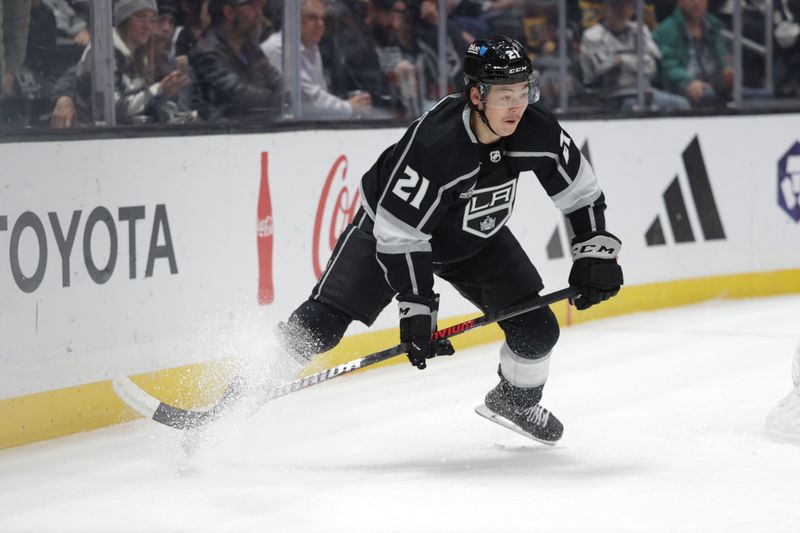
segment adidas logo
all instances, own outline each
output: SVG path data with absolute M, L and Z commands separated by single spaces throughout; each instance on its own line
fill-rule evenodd
M 697 136 L 695 136 L 682 154 L 682 158 L 697 221 L 694 225 L 699 227 L 705 241 L 726 239 L 726 237 L 709 179 Z M 672 240 L 676 243 L 696 242 L 696 234 L 689 216 L 689 211 L 677 174 L 663 193 L 663 199 Z M 667 245 L 667 238 L 661 216 L 657 216 L 645 233 L 645 239 L 648 246 Z M 546 246 L 547 259 L 559 259 L 565 257 L 565 248 L 562 241 L 558 224 L 554 229 Z M 592 164 L 588 140 L 579 149 L 589 163 Z M 568 227 L 569 222 L 565 219 L 564 224 Z
M 695 214 L 704 240 L 721 240 L 726 238 L 709 179 L 697 136 L 695 136 L 682 154 L 683 161 Z M 687 243 L 696 241 L 695 231 L 689 217 L 689 209 L 677 174 L 662 195 L 673 243 Z M 667 245 L 667 238 L 664 231 L 665 226 L 662 222 L 661 216 L 658 214 L 644 234 L 647 246 Z

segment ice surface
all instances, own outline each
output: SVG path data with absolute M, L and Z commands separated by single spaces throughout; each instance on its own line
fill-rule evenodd
M 770 440 L 764 432 L 764 418 L 791 387 L 790 366 L 799 337 L 800 295 L 764 299 L 716 302 L 601 321 L 564 329 L 551 363 L 551 376 L 542 402 L 565 423 L 565 438 L 555 447 L 542 446 L 476 416 L 472 409 L 496 382 L 497 345 L 461 351 L 456 356 L 433 361 L 424 372 L 405 364 L 346 377 L 277 400 L 252 417 L 228 421 L 211 429 L 205 444 L 190 459 L 184 454 L 183 433 L 142 420 L 128 424 L 0 452 L 0 531 L 93 531 L 448 532 L 613 531 L 800 532 L 800 447 Z

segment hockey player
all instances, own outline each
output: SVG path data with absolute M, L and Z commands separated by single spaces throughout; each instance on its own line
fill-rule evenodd
M 582 310 L 616 295 L 624 279 L 616 260 L 621 241 L 605 229 L 605 199 L 588 162 L 550 112 L 537 103 L 539 96 L 538 82 L 522 44 L 505 36 L 473 42 L 465 54 L 464 69 L 468 84 L 464 93 L 448 95 L 409 127 L 401 139 L 383 152 L 361 181 L 361 209 L 340 237 L 326 269 L 308 300 L 302 303 L 281 326 L 286 344 L 304 362 L 338 344 L 353 319 L 371 325 L 395 295 L 398 300 L 400 339 L 409 346 L 408 358 L 414 366 L 424 369 L 428 358 L 453 351 L 449 343 L 429 339 L 435 329 L 439 295 L 434 293 L 434 274 L 451 284 L 465 297 L 485 313 L 495 313 L 534 297 L 543 289 L 542 278 L 506 225 L 513 209 L 520 172 L 532 170 L 555 205 L 565 214 L 571 227 L 573 264 L 568 281 L 581 290 L 573 304 Z M 546 307 L 498 323 L 506 335 L 500 351 L 500 383 L 485 396 L 485 408 L 534 438 L 551 444 L 561 439 L 563 424 L 539 403 L 547 377 L 551 351 L 560 334 L 555 315 Z

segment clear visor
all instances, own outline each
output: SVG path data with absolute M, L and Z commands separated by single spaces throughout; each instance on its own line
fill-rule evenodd
M 532 74 L 528 81 L 509 85 L 485 85 L 485 94 L 483 100 L 485 107 L 500 108 L 525 107 L 528 105 L 538 101 L 540 93 L 538 85 L 538 78 Z

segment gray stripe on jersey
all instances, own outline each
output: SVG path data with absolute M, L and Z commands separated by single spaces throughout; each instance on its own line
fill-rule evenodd
M 388 273 L 388 269 L 376 254 L 376 259 L 378 263 L 384 274 L 384 277 L 386 281 L 388 286 L 391 287 L 391 284 L 389 280 Z
M 558 154 L 547 152 L 524 152 L 508 151 L 503 153 L 510 157 L 543 157 L 553 159 L 555 162 L 558 170 L 569 186 L 573 181 L 569 176 L 565 169 L 560 164 L 560 159 Z
M 413 252 L 431 252 L 430 236 L 397 218 L 384 208 L 379 206 L 373 229 L 373 234 L 377 242 L 375 250 L 381 253 L 398 254 Z
M 326 281 L 336 262 L 344 249 L 345 249 L 347 242 L 352 234 L 355 230 L 357 226 L 352 226 L 349 231 L 345 237 L 339 250 L 328 266 L 323 277 L 318 284 L 316 294 L 312 294 L 312 298 L 318 297 L 324 284 Z
M 455 186 L 457 184 L 462 181 L 470 178 L 480 171 L 480 165 L 472 171 L 453 180 L 439 189 L 435 200 L 421 221 L 417 226 L 417 229 L 421 229 L 431 216 L 440 202 L 444 191 Z
M 422 115 L 417 121 L 411 137 L 405 147 L 402 154 L 387 181 L 386 187 L 378 200 L 376 208 L 382 203 L 383 198 L 384 198 L 393 182 L 394 178 L 404 161 L 413 142 L 420 125 L 421 125 L 427 114 L 434 110 L 443 102 L 449 98 L 458 95 L 448 95 L 447 97 L 443 98 L 430 110 Z
M 597 231 L 597 225 L 594 210 L 594 203 L 591 203 L 589 207 L 588 212 L 590 223 L 590 227 L 591 231 Z
M 413 294 L 417 295 L 419 294 L 413 262 L 410 253 L 405 254 L 409 272 L 410 279 L 412 287 Z
M 376 252 L 386 254 L 403 254 L 417 252 L 431 252 L 432 250 L 430 243 L 426 242 L 421 242 L 419 243 L 413 243 L 402 245 L 391 245 L 387 246 L 381 245 L 376 245 Z
M 366 211 L 365 213 L 362 213 L 362 215 L 360 219 L 354 224 L 360 229 L 362 229 L 362 225 L 367 217 Z
M 466 130 L 469 137 L 473 144 L 477 144 L 478 142 L 471 128 L 470 121 L 471 114 L 472 108 L 467 103 L 463 112 L 462 113 L 462 119 Z
M 581 154 L 579 169 L 576 177 L 568 187 L 551 198 L 553 202 L 564 214 L 568 214 L 593 203 L 600 196 L 601 192 L 592 169 L 585 157 Z
M 375 221 L 375 214 L 369 205 L 363 190 L 363 180 L 359 182 L 360 203 L 361 205 L 369 216 L 371 220 Z

